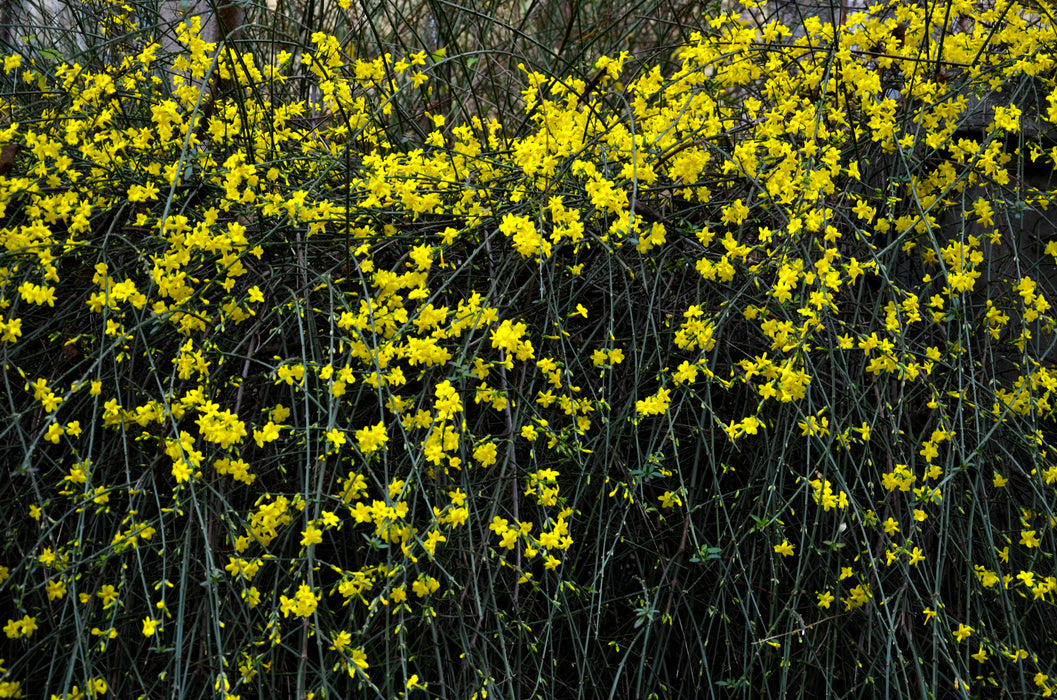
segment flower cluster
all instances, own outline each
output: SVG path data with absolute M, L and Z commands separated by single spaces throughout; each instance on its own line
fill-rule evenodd
M 447 108 L 445 52 L 355 58 L 337 35 L 313 31 L 304 46 L 271 55 L 205 39 L 197 17 L 178 23 L 173 52 L 140 30 L 134 10 L 103 0 L 114 39 L 89 66 L 29 48 L 5 57 L 0 88 L 0 194 L 0 343 L 10 534 L 0 545 L 0 597 L 7 608 L 0 696 L 86 697 L 191 694 L 306 697 L 397 696 L 426 688 L 459 694 L 560 694 L 565 686 L 697 694 L 706 682 L 760 694 L 774 678 L 847 690 L 889 682 L 909 696 L 1023 683 L 1015 692 L 1057 692 L 1057 654 L 1041 631 L 1057 623 L 1057 581 L 1047 567 L 1057 545 L 1057 374 L 1052 366 L 1057 260 L 1049 174 L 1057 164 L 1057 23 L 1028 4 L 882 3 L 833 23 L 815 17 L 789 27 L 746 0 L 738 12 L 719 12 L 656 65 L 625 52 L 598 58 L 584 75 L 552 76 L 521 66 L 520 114 Z M 42 653 L 70 661 L 63 674 L 35 661 Z M 512 659 L 547 659 L 530 680 Z M 634 690 L 622 672 L 642 668 Z

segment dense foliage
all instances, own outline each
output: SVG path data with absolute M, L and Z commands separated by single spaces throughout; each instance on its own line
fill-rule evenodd
M 1057 149 L 1057 29 L 1049 3 L 890 3 L 838 18 L 783 24 L 753 2 L 710 16 L 664 53 L 611 52 L 553 75 L 523 62 L 509 105 L 466 98 L 481 51 L 444 47 L 353 56 L 348 36 L 322 31 L 273 35 L 268 42 L 205 41 L 198 17 L 179 22 L 171 40 L 136 7 L 94 0 L 103 34 L 85 35 L 74 57 L 25 36 L 4 56 L 0 120 L 0 336 L 4 536 L 0 541 L 2 697 L 393 697 L 956 696 L 1050 693 L 1057 689 L 1055 539 L 1057 484 L 1055 321 L 1057 230 L 1051 222 Z

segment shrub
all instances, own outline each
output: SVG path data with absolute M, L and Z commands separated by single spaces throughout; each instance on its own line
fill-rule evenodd
M 516 101 L 476 110 L 459 82 L 479 54 L 440 47 L 354 58 L 337 35 L 314 31 L 301 43 L 206 42 L 197 19 L 183 21 L 168 52 L 132 8 L 106 3 L 105 47 L 88 47 L 79 62 L 27 40 L 6 57 L 0 140 L 0 326 L 7 533 L 0 547 L 5 696 L 390 697 L 417 691 L 445 697 L 691 696 L 716 688 L 750 697 L 1034 693 L 1054 690 L 1054 430 L 1052 190 L 1055 28 L 1044 6 L 888 3 L 830 22 L 779 23 L 754 4 L 719 13 L 660 60 L 618 51 L 567 75 L 522 64 Z

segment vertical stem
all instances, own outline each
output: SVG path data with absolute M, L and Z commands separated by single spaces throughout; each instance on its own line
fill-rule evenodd
M 514 423 L 511 410 L 511 402 L 508 397 L 504 412 L 504 416 L 508 435 L 507 456 L 507 462 L 502 473 L 506 475 L 508 469 L 512 470 L 510 482 L 512 501 L 512 515 L 516 526 L 520 528 L 519 517 L 519 498 L 517 477 L 518 473 L 514 440 Z M 509 387 L 506 368 L 507 355 L 505 350 L 501 350 L 500 379 L 500 389 L 503 396 L 507 396 Z M 492 279 L 496 278 L 491 252 L 490 239 L 486 235 L 485 240 L 485 246 L 488 257 L 489 274 Z M 521 543 L 519 538 L 515 546 L 515 560 L 517 571 L 521 571 Z M 519 601 L 519 583 L 515 582 L 513 594 L 513 601 L 516 609 Z

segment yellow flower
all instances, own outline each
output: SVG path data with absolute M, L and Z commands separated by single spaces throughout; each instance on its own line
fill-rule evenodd
M 787 540 L 783 540 L 781 544 L 774 546 L 774 551 L 784 556 L 792 556 L 794 553 L 794 549 L 793 545 L 789 544 Z
M 67 591 L 65 581 L 60 580 L 46 582 L 46 590 L 49 600 L 60 600 L 65 596 Z
M 670 404 L 670 390 L 661 388 L 656 394 L 636 402 L 636 409 L 637 413 L 644 416 L 664 414 L 668 409 Z
M 433 530 L 428 533 L 426 540 L 423 544 L 424 549 L 432 556 L 435 556 L 435 550 L 438 543 L 447 541 L 447 538 L 438 531 Z
M 350 657 L 355 667 L 362 671 L 366 670 L 368 668 L 368 664 L 365 653 L 362 649 L 354 649 L 351 654 Z
M 497 447 L 494 443 L 488 442 L 477 446 L 474 450 L 473 455 L 474 460 L 478 462 L 481 466 L 486 467 L 490 466 L 496 463 L 497 459 Z
M 115 604 L 119 596 L 119 595 L 113 585 L 107 584 L 102 586 L 96 594 L 103 602 L 104 608 L 110 608 Z
M 159 624 L 159 622 L 149 617 L 145 617 L 143 621 L 142 634 L 146 637 L 150 637 L 154 635 Z
M 801 429 L 801 434 L 805 436 L 810 436 L 814 435 L 825 436 L 830 434 L 828 418 L 818 415 L 815 416 L 808 416 L 803 420 L 799 421 L 798 425 Z
M 419 597 L 424 597 L 439 589 L 439 582 L 434 578 L 430 576 L 424 576 L 413 582 L 412 587 L 415 594 Z
M 387 442 L 388 438 L 384 422 L 380 422 L 373 426 L 364 428 L 356 431 L 356 438 L 361 451 L 368 454 L 375 452 Z
M 972 627 L 960 623 L 958 629 L 952 633 L 958 642 L 962 642 L 970 636 L 974 631 Z
M 314 526 L 310 524 L 302 533 L 301 546 L 308 546 L 322 542 L 322 531 Z
M 0 341 L 13 343 L 17 341 L 22 334 L 21 324 L 23 319 L 17 318 L 9 320 L 5 323 L 0 320 Z
M 19 622 L 21 629 L 21 635 L 27 637 L 32 635 L 36 631 L 37 627 L 36 618 L 26 615 Z
M 816 593 L 818 600 L 817 607 L 828 609 L 833 601 L 835 600 L 835 596 L 828 590 L 822 593 Z
M 332 639 L 332 644 L 329 649 L 337 651 L 340 653 L 351 643 L 352 639 L 351 634 L 344 630 L 337 633 Z
M 172 474 L 178 483 L 188 482 L 192 475 L 192 471 L 186 461 L 180 461 L 178 462 L 174 462 L 172 469 Z
M 53 422 L 49 427 L 45 434 L 45 439 L 55 444 L 59 443 L 61 437 L 65 431 L 64 427 Z
M 292 614 L 296 617 L 307 618 L 313 614 L 321 598 L 321 594 L 315 594 L 311 588 L 306 583 L 302 583 L 292 599 L 284 595 L 280 596 L 280 608 L 285 618 Z
M 326 439 L 333 447 L 333 451 L 336 451 L 341 445 L 345 444 L 346 440 L 345 434 L 339 429 L 336 428 L 329 431 L 325 434 Z
M 674 506 L 682 505 L 682 502 L 678 493 L 673 493 L 670 491 L 665 491 L 663 495 L 658 496 L 658 500 L 660 500 L 662 508 L 670 508 Z
M 684 360 L 679 366 L 677 370 L 673 375 L 673 379 L 677 384 L 694 382 L 697 378 L 698 372 L 697 366 L 691 364 L 687 361 Z

